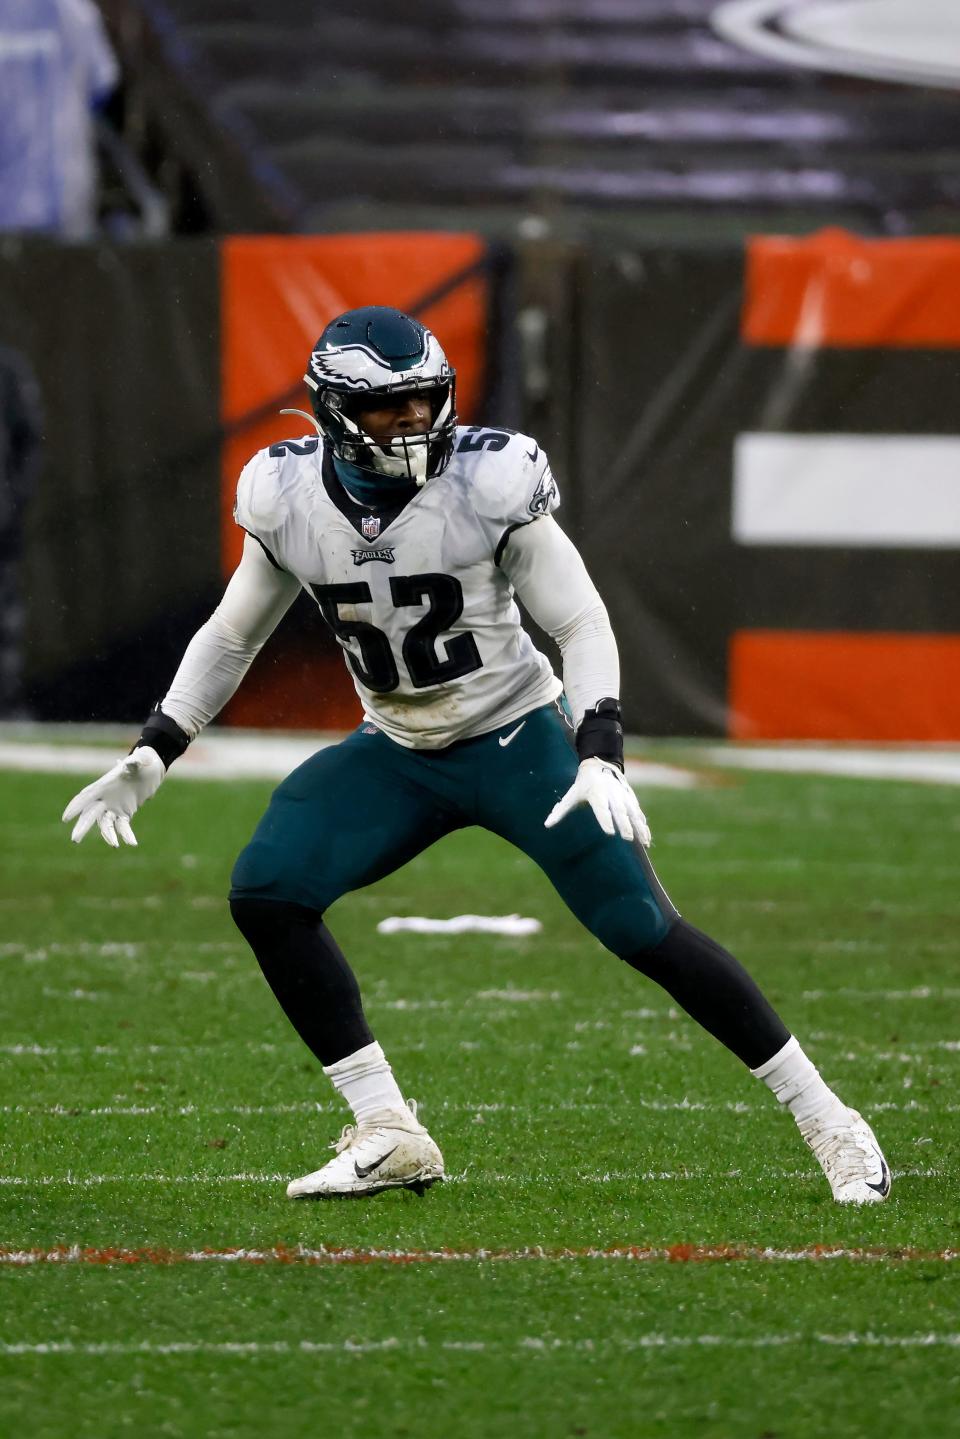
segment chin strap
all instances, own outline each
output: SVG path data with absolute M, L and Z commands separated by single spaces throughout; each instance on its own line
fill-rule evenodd
M 586 710 L 576 735 L 576 749 L 581 762 L 589 758 L 598 758 L 624 771 L 622 709 L 619 700 L 610 697 L 599 700 L 593 708 Z

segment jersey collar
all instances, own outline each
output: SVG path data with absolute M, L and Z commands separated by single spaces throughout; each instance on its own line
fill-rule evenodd
M 362 538 L 369 538 L 363 531 L 363 521 L 375 516 L 379 521 L 378 535 L 383 533 L 388 527 L 420 492 L 418 488 L 412 486 L 412 493 L 406 493 L 400 498 L 388 498 L 370 503 L 363 502 L 349 493 L 339 478 L 333 457 L 328 450 L 324 449 L 321 467 L 322 480 L 328 496 Z

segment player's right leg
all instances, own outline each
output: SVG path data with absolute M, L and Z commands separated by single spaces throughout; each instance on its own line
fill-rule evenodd
M 355 1124 L 344 1129 L 333 1160 L 288 1186 L 289 1197 L 325 1197 L 371 1194 L 396 1186 L 420 1190 L 443 1176 L 443 1156 L 417 1118 L 414 1104 L 405 1101 L 385 1057 L 367 1025 L 356 977 L 323 921 L 323 911 L 341 895 L 390 874 L 462 821 L 423 784 L 415 758 L 368 725 L 344 741 L 317 753 L 279 785 L 253 837 L 235 865 L 230 899 L 231 911 L 284 1012 L 354 1113 Z

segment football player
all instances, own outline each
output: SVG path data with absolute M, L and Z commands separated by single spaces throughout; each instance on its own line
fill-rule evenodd
M 323 330 L 305 374 L 316 432 L 254 454 L 239 478 L 235 518 L 246 533 L 242 558 L 216 611 L 190 642 L 174 679 L 129 756 L 76 796 L 64 811 L 78 843 L 96 823 L 107 844 L 136 843 L 129 821 L 161 783 L 169 767 L 235 692 L 250 664 L 302 588 L 313 597 L 342 648 L 363 707 L 363 723 L 342 742 L 321 750 L 283 781 L 233 870 L 230 909 L 282 1008 L 354 1114 L 328 1163 L 289 1184 L 290 1198 L 367 1195 L 398 1186 L 421 1190 L 443 1176 L 443 1156 L 401 1090 L 366 1020 L 355 975 L 322 918 L 336 898 L 384 877 L 452 830 L 477 824 L 510 841 L 539 864 L 579 920 L 609 950 L 655 982 L 767 1085 L 793 1116 L 841 1203 L 878 1202 L 890 1192 L 890 1174 L 870 1126 L 832 1092 L 745 969 L 723 948 L 678 915 L 647 858 L 650 829 L 624 773 L 617 649 L 604 606 L 577 550 L 552 517 L 560 500 L 547 458 L 535 439 L 500 428 L 457 425 L 454 374 L 436 337 L 416 319 L 376 305 L 344 313 Z M 516 598 L 560 647 L 563 682 L 521 626 Z

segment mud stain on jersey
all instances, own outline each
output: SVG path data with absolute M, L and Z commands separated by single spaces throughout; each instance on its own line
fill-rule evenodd
M 396 698 L 386 695 L 377 695 L 376 706 L 378 714 L 388 719 L 395 717 L 397 721 L 403 723 L 412 712 L 416 713 L 418 726 L 441 729 L 458 725 L 462 714 L 462 697 L 457 691 L 432 689 L 413 692 Z

